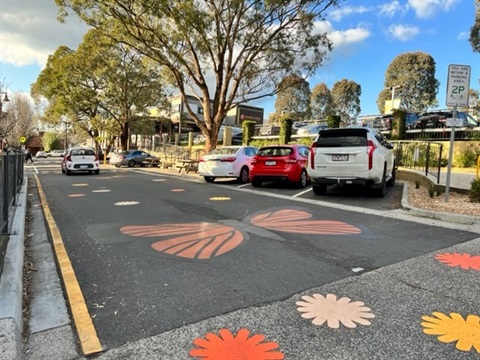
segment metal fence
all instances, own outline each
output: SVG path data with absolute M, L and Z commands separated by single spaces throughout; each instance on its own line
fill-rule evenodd
M 0 274 L 3 267 L 3 263 L 9 236 L 10 222 L 10 210 L 16 203 L 18 193 L 24 180 L 24 153 L 21 151 L 17 151 L 12 151 L 0 152 Z
M 406 168 L 423 172 L 427 175 L 429 174 L 433 176 L 437 179 L 437 184 L 439 183 L 442 160 L 442 156 L 443 144 L 429 141 L 403 141 L 390 141 L 394 146 L 397 165 L 400 167 Z

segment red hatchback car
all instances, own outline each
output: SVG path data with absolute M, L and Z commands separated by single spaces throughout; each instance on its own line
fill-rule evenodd
M 277 181 L 294 183 L 300 188 L 304 188 L 310 180 L 306 171 L 309 151 L 309 146 L 295 144 L 297 145 L 281 145 L 267 146 L 260 148 L 251 161 L 250 178 L 253 187 L 260 187 L 264 181 Z

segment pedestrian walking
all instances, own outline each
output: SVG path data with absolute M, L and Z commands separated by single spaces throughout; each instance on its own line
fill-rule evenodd
M 31 153 L 29 149 L 27 149 L 26 152 L 25 162 L 28 162 L 30 160 L 32 164 L 33 162 L 33 158 Z

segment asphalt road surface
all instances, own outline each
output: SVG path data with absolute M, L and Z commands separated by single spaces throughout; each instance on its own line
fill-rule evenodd
M 62 175 L 58 164 L 52 167 L 43 162 L 36 164 L 39 178 L 49 206 L 60 231 L 102 345 L 107 349 L 232 311 L 286 299 L 296 293 L 360 273 L 475 238 L 477 234 L 406 221 L 383 215 L 398 206 L 399 188 L 390 188 L 386 199 L 376 199 L 357 192 L 326 195 L 327 200 L 338 199 L 339 203 L 353 202 L 356 207 L 368 202 L 370 211 L 349 210 L 327 205 L 326 200 L 307 191 L 268 185 L 260 189 L 228 183 L 210 184 L 129 169 L 103 169 L 100 175 Z

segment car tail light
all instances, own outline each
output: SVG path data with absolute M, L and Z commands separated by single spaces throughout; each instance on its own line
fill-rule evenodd
M 201 158 L 200 158 L 199 162 L 205 162 L 205 159 Z
M 94 161 L 98 161 L 99 159 L 97 155 L 93 155 L 95 156 Z
M 236 157 L 229 157 L 227 158 L 223 158 L 219 161 L 224 162 L 232 162 L 236 161 Z
M 71 161 L 71 156 L 69 155 L 65 157 L 66 162 L 67 161 Z
M 314 168 L 314 162 L 315 154 L 315 150 L 317 146 L 317 144 L 318 143 L 314 142 L 311 147 L 310 150 L 309 157 L 310 155 L 310 165 L 313 170 Z
M 367 145 L 368 163 L 368 170 L 371 170 L 373 166 L 373 154 L 376 148 L 376 145 L 370 140 L 368 140 Z

